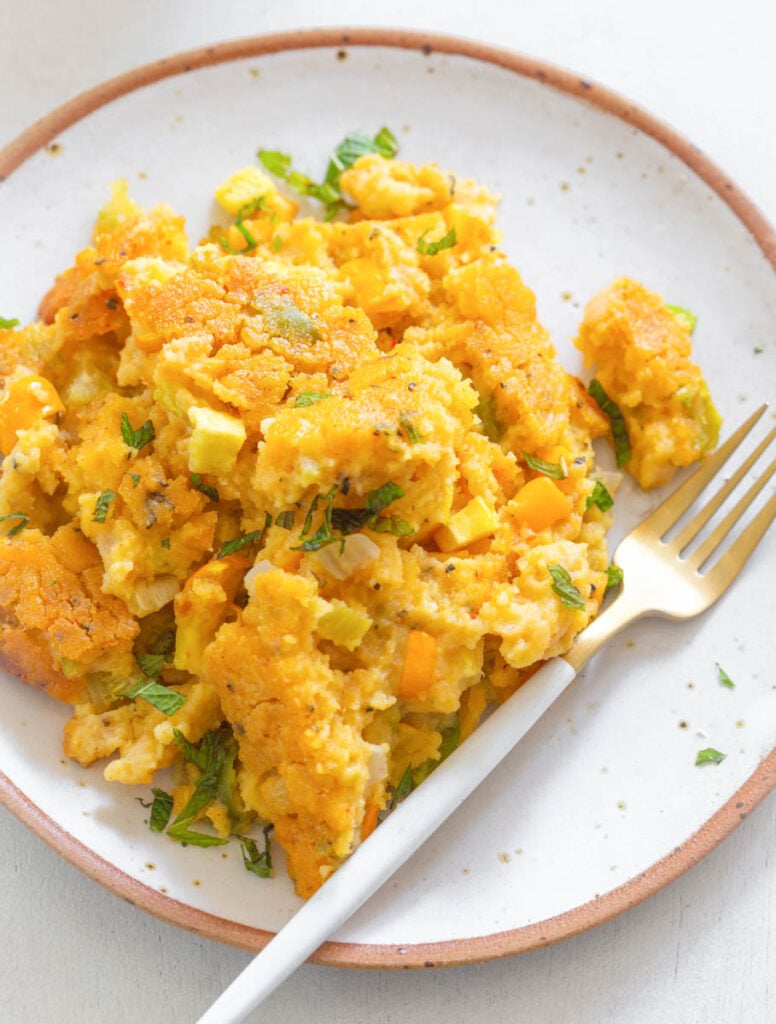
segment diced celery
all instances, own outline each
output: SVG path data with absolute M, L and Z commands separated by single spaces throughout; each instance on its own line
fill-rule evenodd
M 330 608 L 317 620 L 316 631 L 322 638 L 330 640 L 336 644 L 352 651 L 358 647 L 373 621 L 367 614 L 337 599 L 329 602 Z

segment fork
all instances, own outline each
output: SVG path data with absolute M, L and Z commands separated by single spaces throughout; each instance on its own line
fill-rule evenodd
M 592 656 L 622 628 L 643 616 L 658 615 L 678 620 L 695 617 L 713 605 L 727 590 L 776 516 L 776 490 L 742 530 L 725 543 L 776 470 L 775 458 L 706 536 L 702 533 L 776 437 L 775 427 L 686 523 L 686 517 L 769 407 L 762 405 L 735 433 L 617 546 L 613 561 L 624 572 L 620 595 L 581 633 L 568 654 L 547 661 L 409 796 L 403 800 L 350 857 L 298 911 L 200 1018 L 198 1024 L 239 1024 L 362 905 L 458 807 L 508 753 L 571 682 Z

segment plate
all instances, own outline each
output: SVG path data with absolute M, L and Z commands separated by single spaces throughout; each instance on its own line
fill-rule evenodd
M 405 160 L 430 161 L 480 180 L 503 195 L 500 220 L 506 252 L 537 294 L 539 314 L 569 370 L 583 372 L 571 342 L 586 299 L 616 276 L 629 274 L 700 315 L 694 348 L 729 430 L 768 396 L 764 381 L 776 381 L 776 235 L 742 193 L 690 143 L 619 96 L 571 73 L 516 54 L 457 39 L 387 30 L 315 31 L 222 44 L 169 59 L 114 79 L 58 109 L 0 153 L 0 218 L 11 257 L 0 281 L 0 312 L 30 321 L 50 281 L 85 243 L 110 181 L 126 177 L 133 197 L 145 205 L 167 200 L 186 216 L 195 240 L 213 219 L 212 188 L 234 170 L 253 162 L 258 146 L 287 150 L 310 175 L 322 174 L 331 147 L 353 129 L 393 129 Z M 771 674 L 770 573 L 776 554 L 774 530 L 724 601 L 700 619 L 680 625 L 653 620 L 637 624 L 613 641 L 461 810 L 314 957 L 323 964 L 384 967 L 453 964 L 514 954 L 576 934 L 632 906 L 686 870 L 723 838 L 776 783 L 776 688 Z M 33 830 L 96 881 L 173 924 L 249 949 L 259 949 L 299 906 L 281 862 L 271 882 L 245 875 L 239 850 L 183 848 L 148 831 L 138 799 L 148 790 L 104 784 L 99 768 L 84 770 L 61 756 L 61 732 L 69 711 L 6 675 L 0 689 L 0 798 Z M 617 538 L 658 500 L 626 485 L 618 502 Z M 709 745 L 728 754 L 722 764 L 697 768 L 694 754 Z M 719 684 L 717 663 L 736 681 L 734 690 Z

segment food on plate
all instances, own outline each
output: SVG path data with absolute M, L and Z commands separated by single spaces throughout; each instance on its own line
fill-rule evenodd
M 534 296 L 499 248 L 495 195 L 474 181 L 396 159 L 393 138 L 385 129 L 373 139 L 356 133 L 339 146 L 321 185 L 293 170 L 285 154 L 263 150 L 262 165 L 234 173 L 215 193 L 230 222 L 191 248 L 181 218 L 166 206 L 142 211 L 119 182 L 98 218 L 93 239 L 44 296 L 39 324 L 0 330 L 0 524 L 0 661 L 14 673 L 75 708 L 65 730 L 64 751 L 85 766 L 106 758 L 106 779 L 155 788 L 149 824 L 182 842 L 205 846 L 241 839 L 246 866 L 259 875 L 269 871 L 268 829 L 283 846 L 298 893 L 310 896 L 388 811 L 473 730 L 486 707 L 504 700 L 546 659 L 566 651 L 599 608 L 609 581 L 606 536 L 613 501 L 596 467 L 592 441 L 608 431 L 609 419 L 583 385 L 562 367 L 536 314 Z M 300 214 L 297 199 L 278 190 L 278 177 L 307 198 L 323 201 L 328 220 Z M 264 823 L 264 850 L 245 834 L 256 819 Z M 601 368 L 611 398 L 632 409 Z M 159 772 L 173 766 L 172 793 Z
M 649 489 L 668 482 L 677 468 L 687 466 L 715 448 L 721 422 L 699 367 L 691 359 L 691 337 L 696 318 L 683 308 L 668 305 L 661 296 L 629 278 L 620 278 L 592 298 L 586 307 L 576 342 L 595 374 L 592 392 L 605 409 L 607 401 L 613 404 L 613 428 L 619 423 L 621 431 L 614 430 L 619 463 L 631 472 L 642 488 Z

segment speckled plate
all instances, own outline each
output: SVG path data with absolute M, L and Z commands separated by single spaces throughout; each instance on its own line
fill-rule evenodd
M 505 248 L 537 294 L 539 311 L 569 369 L 582 371 L 571 338 L 586 298 L 620 273 L 632 275 L 700 314 L 695 350 L 725 420 L 731 427 L 771 393 L 776 379 L 776 235 L 743 195 L 691 144 L 621 98 L 564 70 L 476 43 L 389 30 L 325 31 L 243 40 L 172 58 L 115 79 L 53 112 L 0 153 L 0 212 L 5 256 L 0 283 L 0 312 L 30 320 L 53 277 L 87 241 L 93 218 L 114 178 L 127 177 L 133 195 L 145 205 L 168 200 L 187 216 L 195 239 L 213 218 L 212 189 L 230 172 L 253 161 L 258 146 L 286 149 L 311 175 L 322 174 L 330 147 L 351 130 L 392 127 L 406 159 L 437 162 L 501 191 Z M 776 560 L 775 531 L 723 602 L 700 619 L 680 626 L 651 621 L 632 627 L 596 659 L 511 756 L 409 863 L 315 957 L 324 964 L 391 967 L 457 963 L 513 954 L 573 935 L 630 907 L 683 872 L 719 842 L 776 783 L 776 688 L 772 670 L 772 568 Z M 186 849 L 148 831 L 138 798 L 148 792 L 104 784 L 99 769 L 85 770 L 62 759 L 60 738 L 68 710 L 6 675 L 0 687 L 0 798 L 32 829 L 97 881 L 161 918 L 219 940 L 256 950 L 299 906 L 281 865 L 271 882 L 245 874 L 238 849 Z M 625 486 L 618 503 L 620 534 L 656 500 Z M 728 754 L 720 765 L 695 768 L 695 751 L 710 745 Z M 720 685 L 714 668 L 718 661 L 736 682 L 734 690 Z

